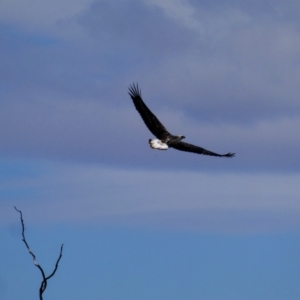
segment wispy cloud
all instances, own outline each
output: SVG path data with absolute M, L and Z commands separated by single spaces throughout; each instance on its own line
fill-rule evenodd
M 18 205 L 29 215 L 28 219 L 40 222 L 95 222 L 136 226 L 140 224 L 155 226 L 156 219 L 164 227 L 178 228 L 175 220 L 181 223 L 179 227 L 195 230 L 213 230 L 222 231 L 226 219 L 226 230 L 230 231 L 236 227 L 240 232 L 252 230 L 259 231 L 256 222 L 260 218 L 262 232 L 272 228 L 278 230 L 299 230 L 300 225 L 296 217 L 300 212 L 300 207 L 298 199 L 299 191 L 299 175 L 240 174 L 193 172 L 184 171 L 176 172 L 124 170 L 93 166 L 52 164 L 47 166 L 48 172 L 43 171 L 40 176 L 29 176 L 17 178 L 13 180 L 2 180 L 2 188 L 3 194 L 1 216 L 2 222 L 13 221 L 12 201 L 5 202 L 5 192 L 16 191 L 14 205 Z M 29 196 L 24 207 L 24 193 L 16 193 L 25 188 Z
M 166 0 L 162 1 L 154 0 L 150 0 L 146 2 L 150 5 L 154 5 L 160 8 L 165 12 L 166 16 L 175 20 L 182 24 L 184 26 L 190 29 L 193 29 L 198 31 L 200 26 L 199 22 L 196 20 L 195 15 L 195 11 L 194 7 L 190 5 L 188 1 L 180 0 Z

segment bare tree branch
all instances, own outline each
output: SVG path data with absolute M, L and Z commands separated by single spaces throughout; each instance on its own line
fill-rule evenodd
M 25 227 L 23 218 L 22 211 L 17 209 L 16 206 L 14 206 L 15 210 L 20 213 L 20 218 L 22 226 L 22 240 L 25 244 L 30 254 L 33 258 L 33 262 L 35 266 L 39 269 L 42 275 L 43 279 L 39 290 L 39 294 L 40 300 L 43 300 L 43 296 L 42 295 L 44 291 L 45 291 L 47 286 L 47 282 L 56 272 L 57 271 L 59 262 L 62 257 L 63 247 L 63 243 L 61 246 L 60 250 L 60 254 L 56 262 L 55 267 L 53 271 L 50 275 L 46 277 L 45 273 L 43 269 L 40 264 L 37 263 L 35 254 L 33 253 L 28 244 L 25 237 Z

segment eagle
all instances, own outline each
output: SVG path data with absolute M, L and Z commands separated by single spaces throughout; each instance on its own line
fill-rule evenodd
M 144 122 L 150 131 L 158 139 L 149 139 L 149 143 L 151 148 L 161 150 L 166 150 L 170 147 L 181 151 L 190 152 L 198 154 L 214 156 L 219 157 L 231 157 L 235 156 L 235 153 L 219 154 L 213 152 L 205 149 L 201 147 L 186 143 L 181 140 L 185 138 L 185 136 L 181 135 L 176 136 L 172 135 L 151 111 L 144 102 L 142 98 L 141 91 L 137 85 L 133 84 L 129 86 L 129 94 L 134 104 L 137 111 L 138 111 Z

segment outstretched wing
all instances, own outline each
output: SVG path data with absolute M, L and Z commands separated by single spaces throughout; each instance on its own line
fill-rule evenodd
M 215 153 L 200 147 L 180 141 L 180 142 L 169 146 L 172 147 L 178 150 L 182 151 L 191 152 L 193 153 L 207 155 L 221 157 L 232 157 L 236 154 L 235 153 L 231 153 L 223 154 L 223 155 Z
M 141 116 L 144 122 L 153 135 L 160 139 L 162 139 L 168 135 L 170 134 L 164 126 L 150 110 L 146 105 L 142 99 L 141 95 L 141 91 L 139 90 L 138 85 L 132 84 L 129 88 L 129 94 L 132 99 L 135 106 L 135 107 Z

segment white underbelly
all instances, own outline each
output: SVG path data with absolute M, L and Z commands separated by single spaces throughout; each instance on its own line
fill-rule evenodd
M 151 148 L 161 150 L 167 150 L 169 148 L 167 144 L 163 143 L 161 140 L 157 139 L 149 139 L 149 143 Z

